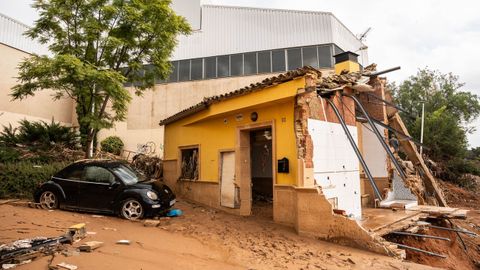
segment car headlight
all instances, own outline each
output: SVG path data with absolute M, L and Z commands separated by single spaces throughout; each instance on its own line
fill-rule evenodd
M 147 191 L 146 195 L 148 195 L 146 196 L 152 200 L 157 200 L 158 198 L 157 194 L 155 192 L 151 191 Z

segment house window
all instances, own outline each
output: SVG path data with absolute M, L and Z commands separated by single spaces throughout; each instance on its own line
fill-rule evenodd
M 312 46 L 310 47 L 306 47 L 302 48 L 303 52 L 302 57 L 303 55 L 303 65 L 306 66 L 311 66 L 315 68 L 318 68 L 318 61 L 317 52 L 317 48 L 316 46 Z
M 332 67 L 332 62 L 333 60 L 331 46 L 318 46 L 318 50 L 319 60 L 320 67 Z
M 191 62 L 191 80 L 198 80 L 203 79 L 203 59 L 201 58 L 197 59 L 192 59 Z
M 257 62 L 256 53 L 248 53 L 244 54 L 244 74 L 247 75 L 256 74 L 257 72 Z
M 231 76 L 238 76 L 243 75 L 243 54 L 233 54 L 235 55 L 231 55 Z
M 170 75 L 168 79 L 168 82 L 177 82 L 178 80 L 178 61 L 174 61 L 173 63 L 172 61 L 172 67 Z
M 186 81 L 190 80 L 190 60 L 181 60 L 183 61 L 179 61 L 179 81 Z
M 286 67 L 285 60 L 285 51 L 283 50 L 276 50 L 272 51 L 272 71 L 275 72 L 280 72 L 285 71 Z
M 258 52 L 258 73 L 270 73 L 271 71 L 271 52 L 269 51 L 264 51 L 262 52 Z
M 292 49 L 288 49 L 287 52 L 287 56 L 288 70 L 293 70 L 302 67 L 302 63 L 301 48 L 294 48 Z
M 217 76 L 220 77 L 225 77 L 230 76 L 230 69 L 229 71 L 230 63 L 230 58 L 227 54 L 227 56 L 221 56 L 217 57 Z
M 199 163 L 198 165 L 199 157 L 199 149 L 198 147 L 194 147 L 192 148 L 185 148 L 181 149 L 181 170 L 180 179 L 189 180 L 198 180 L 199 174 Z
M 205 58 L 205 78 L 209 79 L 210 78 L 215 78 L 217 77 L 216 68 L 216 57 L 207 57 L 209 58 Z

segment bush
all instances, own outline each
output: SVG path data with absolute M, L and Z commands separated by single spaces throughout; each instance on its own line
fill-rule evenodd
M 13 128 L 10 124 L 8 127 L 4 126 L 3 130 L 0 134 L 0 143 L 9 146 L 18 144 L 33 145 L 44 147 L 48 147 L 54 144 L 61 144 L 71 148 L 73 148 L 77 142 L 78 138 L 74 131 L 71 127 L 62 126 L 60 123 L 56 123 L 52 120 L 50 124 L 44 121 L 32 122 L 25 120 L 20 120 L 18 128 Z
M 101 150 L 105 152 L 111 153 L 116 155 L 120 155 L 123 148 L 124 144 L 120 138 L 116 136 L 109 136 L 101 142 Z
M 0 198 L 32 198 L 34 190 L 36 189 L 38 185 L 49 180 L 51 176 L 64 167 L 69 163 L 61 162 L 57 162 L 41 165 L 26 161 L 21 162 L 13 163 L 0 163 Z

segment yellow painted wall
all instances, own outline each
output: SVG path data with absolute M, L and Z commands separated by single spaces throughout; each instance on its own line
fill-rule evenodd
M 358 63 L 351 61 L 344 61 L 346 62 L 337 63 L 334 68 L 335 70 L 335 74 L 340 74 L 342 70 L 347 70 L 351 72 L 358 72 L 360 69 L 360 67 Z
M 276 184 L 296 184 L 297 170 L 297 163 L 296 142 L 294 130 L 294 97 L 299 89 L 305 86 L 304 77 L 295 80 L 246 95 L 230 99 L 211 105 L 208 109 L 191 116 L 165 126 L 164 160 L 179 159 L 179 146 L 200 145 L 200 181 L 219 182 L 219 150 L 235 148 L 237 135 L 237 127 L 255 123 L 261 123 L 274 120 L 275 124 L 276 146 L 275 144 L 276 154 L 274 161 L 286 157 L 290 160 L 290 172 L 286 174 L 276 174 Z M 258 113 L 258 120 L 253 123 L 250 119 L 250 114 L 254 111 Z M 243 114 L 243 120 L 237 122 L 235 115 Z

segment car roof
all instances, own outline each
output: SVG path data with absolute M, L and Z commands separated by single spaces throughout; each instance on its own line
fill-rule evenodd
M 114 167 L 118 167 L 119 165 L 123 165 L 127 162 L 122 160 L 101 159 L 83 159 L 81 160 L 75 161 L 75 162 L 71 164 L 82 165 L 94 165 L 111 168 Z

